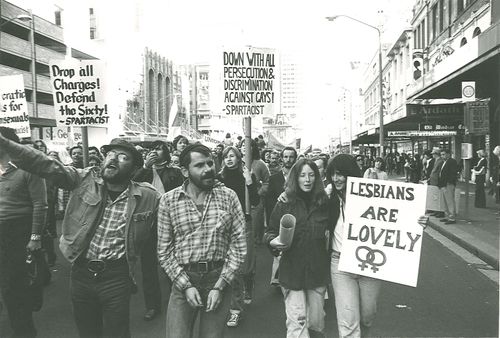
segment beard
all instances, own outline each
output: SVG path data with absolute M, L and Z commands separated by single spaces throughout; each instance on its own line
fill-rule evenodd
M 117 167 L 116 169 L 110 168 L 109 168 L 109 164 L 108 166 L 102 167 L 101 170 L 101 176 L 105 182 L 116 184 L 125 183 L 130 180 L 132 172 L 131 171 L 127 171 L 121 170 Z M 110 170 L 106 170 L 108 169 L 112 169 Z
M 196 177 L 189 174 L 189 180 L 196 186 L 200 189 L 203 190 L 208 190 L 212 189 L 215 183 L 215 174 L 213 170 L 211 171 L 206 173 L 200 177 Z

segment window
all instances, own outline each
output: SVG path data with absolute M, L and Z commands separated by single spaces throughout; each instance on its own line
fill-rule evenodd
M 89 15 L 94 15 L 94 9 L 93 8 L 89 8 Z
M 445 9 L 444 0 L 440 0 L 439 3 L 439 33 L 441 33 L 443 31 L 444 27 L 444 20 L 445 14 L 444 16 Z
M 438 9 L 437 4 L 433 6 L 431 12 L 432 27 L 431 34 L 431 39 L 429 40 L 434 40 L 436 37 L 438 33 L 437 29 L 438 15 Z
M 463 37 L 460 43 L 460 47 L 461 47 L 467 44 L 467 39 L 464 37 Z
M 55 23 L 57 26 L 61 26 L 61 12 L 62 11 L 58 10 L 57 11 L 56 10 L 54 14 L 55 16 Z
M 464 0 L 457 0 L 457 13 L 461 13 L 464 9 Z
M 473 32 L 472 38 L 476 37 L 481 34 L 481 29 L 478 27 L 476 27 Z

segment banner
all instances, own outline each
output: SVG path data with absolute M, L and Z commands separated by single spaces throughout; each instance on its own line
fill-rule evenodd
M 224 49 L 221 54 L 218 62 L 222 62 L 222 75 L 221 75 L 223 99 L 222 106 L 222 115 L 230 117 L 246 117 L 244 116 L 261 117 L 266 116 L 273 117 L 279 108 L 280 79 L 279 56 L 276 50 L 272 49 L 248 47 L 241 50 L 231 49 Z
M 104 65 L 102 61 L 88 60 L 81 61 L 73 60 L 62 60 L 50 62 L 50 76 L 53 90 L 53 94 L 56 116 L 56 121 L 59 126 L 106 126 L 109 121 L 109 113 L 104 93 L 105 85 L 103 78 L 104 72 Z
M 29 114 L 26 99 L 23 76 L 20 73 L 19 75 L 5 76 L 0 77 L 0 126 L 7 127 L 15 129 L 16 133 L 20 138 L 29 137 L 31 136 L 31 132 L 29 122 Z
M 342 238 L 342 252 L 339 264 L 339 270 L 411 286 L 417 286 L 423 229 L 416 220 L 425 213 L 427 189 L 425 185 L 350 177 L 347 181 L 344 228 Z

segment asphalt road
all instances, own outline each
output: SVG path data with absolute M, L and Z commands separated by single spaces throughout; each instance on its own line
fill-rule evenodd
M 418 286 L 414 288 L 391 283 L 385 283 L 380 296 L 378 313 L 372 334 L 379 337 L 498 337 L 498 285 L 477 271 L 475 266 L 467 263 L 460 257 L 429 236 L 425 234 L 423 246 Z M 285 318 L 283 302 L 280 292 L 268 285 L 271 267 L 271 257 L 266 248 L 262 246 L 257 249 L 258 263 L 256 290 L 253 303 L 249 307 L 239 327 L 227 330 L 227 337 L 285 337 Z M 52 283 L 46 288 L 44 307 L 40 312 L 33 314 L 40 338 L 78 337 L 72 315 L 69 294 L 69 264 L 59 257 L 53 276 Z M 132 337 L 165 337 L 165 313 L 150 322 L 143 322 L 144 302 L 141 291 L 133 297 L 131 307 L 131 323 Z M 333 303 L 327 302 L 327 337 L 338 337 Z M 9 337 L 11 333 L 5 310 L 0 316 L 0 337 Z

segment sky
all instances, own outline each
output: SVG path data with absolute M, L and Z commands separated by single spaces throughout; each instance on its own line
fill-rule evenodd
M 120 9 L 127 3 L 140 9 L 142 28 L 146 44 L 177 64 L 206 63 L 217 48 L 224 46 L 247 46 L 276 48 L 281 51 L 297 55 L 303 70 L 304 113 L 298 118 L 307 142 L 320 145 L 328 142 L 330 136 L 338 134 L 339 112 L 335 109 L 336 93 L 349 79 L 350 61 L 370 62 L 378 47 L 378 38 L 375 30 L 341 17 L 334 22 L 327 21 L 324 17 L 342 14 L 351 16 L 383 29 L 382 41 L 393 43 L 404 28 L 410 26 L 411 10 L 416 0 L 311 0 L 307 1 L 283 0 L 255 0 L 251 1 L 217 0 L 83 0 L 89 3 L 96 1 L 108 7 L 107 12 L 113 15 L 107 25 L 119 20 Z M 20 6 L 42 12 L 44 3 L 62 3 L 66 6 L 71 6 L 73 0 L 10 0 Z

